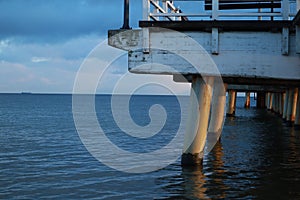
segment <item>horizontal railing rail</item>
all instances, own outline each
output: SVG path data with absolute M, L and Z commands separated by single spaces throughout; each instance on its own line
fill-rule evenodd
M 224 19 L 241 19 L 239 20 L 256 18 L 258 20 L 288 20 L 293 18 L 297 13 L 295 0 L 227 0 L 175 0 L 171 1 L 163 0 L 144 0 L 144 20 L 164 21 L 165 20 L 173 21 L 186 20 L 196 20 L 209 19 L 213 20 Z M 271 3 L 276 3 L 277 7 L 263 8 L 255 8 L 235 9 L 235 7 L 226 10 L 219 8 L 223 5 L 229 6 L 233 3 L 237 8 L 241 8 L 243 4 L 248 2 L 253 3 L 264 3 L 269 2 L 271 6 Z M 278 2 L 280 5 L 278 8 Z

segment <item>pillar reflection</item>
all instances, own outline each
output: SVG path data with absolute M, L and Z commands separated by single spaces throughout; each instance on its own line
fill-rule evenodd
M 226 198 L 226 191 L 229 189 L 224 182 L 226 175 L 226 171 L 224 167 L 224 162 L 223 158 L 224 154 L 221 142 L 219 140 L 213 149 L 210 153 L 207 159 L 204 163 L 204 168 L 198 167 L 191 167 L 187 168 L 187 167 L 182 168 L 182 173 L 183 183 L 182 185 L 184 193 L 184 196 L 188 197 L 188 199 L 213 199 Z M 209 173 L 205 172 L 209 170 Z

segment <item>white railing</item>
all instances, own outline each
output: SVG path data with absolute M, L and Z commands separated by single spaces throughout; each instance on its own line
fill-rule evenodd
M 297 10 L 296 7 L 296 0 L 281 0 L 281 8 L 275 8 L 245 9 L 219 10 L 219 0 L 212 0 L 211 6 L 211 10 L 205 10 L 205 0 L 175 0 L 171 1 L 163 0 L 143 0 L 144 16 L 144 20 L 149 20 L 160 21 L 167 20 L 171 21 L 186 20 L 213 20 L 228 19 L 226 20 L 235 19 L 239 19 L 240 20 L 247 19 L 270 20 L 268 19 L 277 20 L 288 20 L 295 16 Z

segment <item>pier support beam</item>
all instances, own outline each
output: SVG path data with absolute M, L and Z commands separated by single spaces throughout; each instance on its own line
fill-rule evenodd
M 273 108 L 273 93 L 269 93 L 268 107 L 267 108 L 268 110 L 272 110 Z
M 274 93 L 274 109 L 273 110 L 276 114 L 279 113 L 279 107 L 278 94 L 276 93 Z
M 270 103 L 271 93 L 269 92 L 266 93 L 265 105 L 268 111 L 269 109 L 270 111 Z
M 283 94 L 284 103 L 283 101 L 283 112 L 282 119 L 285 120 L 286 120 L 287 116 L 288 105 L 289 99 L 289 90 L 285 90 L 287 91 Z
M 282 116 L 283 112 L 283 102 L 282 97 L 283 97 L 282 93 L 278 93 L 278 95 L 279 101 L 278 99 L 279 103 L 279 115 Z
M 286 121 L 289 122 L 291 121 L 292 108 L 293 100 L 293 91 L 294 90 L 290 89 L 288 91 L 288 97 L 287 106 Z
M 228 99 L 229 97 L 228 101 L 227 112 L 226 116 L 227 116 L 231 117 L 235 115 L 236 103 L 236 96 L 237 94 L 235 90 L 229 90 L 228 93 Z
M 294 122 L 295 120 L 296 111 L 297 107 L 298 92 L 298 88 L 295 88 L 293 92 L 293 97 L 292 110 L 291 115 L 290 119 L 291 117 L 291 122 Z
M 256 107 L 259 108 L 265 108 L 265 102 L 264 104 L 265 100 L 265 92 L 257 92 L 257 98 Z
M 284 109 L 287 109 L 285 107 L 285 103 L 286 93 L 284 92 L 282 93 L 281 94 L 281 110 L 282 108 L 281 113 L 281 115 L 282 119 L 285 111 Z
M 184 147 L 182 156 L 181 161 L 182 166 L 191 166 L 200 165 L 203 163 L 204 149 L 205 144 L 207 135 L 207 131 L 208 127 L 210 110 L 212 96 L 212 92 L 214 79 L 213 77 L 205 77 L 206 82 L 200 77 L 193 77 L 192 83 L 191 96 L 189 108 L 189 113 L 187 121 L 187 126 L 185 135 L 184 140 Z
M 245 103 L 244 107 L 246 108 L 250 108 L 250 92 L 246 92 L 245 97 Z
M 212 149 L 216 142 L 219 138 L 221 134 L 222 128 L 224 122 L 224 118 L 226 102 L 226 95 L 227 85 L 224 85 L 222 81 L 218 82 L 215 79 L 214 84 L 213 96 L 212 98 L 211 113 L 209 125 L 208 130 L 207 142 L 206 146 L 209 148 L 208 150 Z
M 273 110 L 277 115 L 278 109 L 278 102 L 277 93 L 274 93 L 274 98 L 273 96 L 274 100 L 273 98 L 274 105 L 274 109 Z
M 296 89 L 289 89 L 288 102 L 287 112 L 286 121 L 290 124 L 288 125 L 292 125 L 292 122 L 294 122 L 296 113 L 296 109 L 298 93 L 298 88 L 294 88 Z

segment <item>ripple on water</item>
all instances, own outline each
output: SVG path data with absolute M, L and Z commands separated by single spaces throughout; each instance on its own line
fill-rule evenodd
M 41 198 L 62 199 L 223 199 L 300 199 L 300 132 L 288 127 L 276 116 L 269 112 L 252 108 L 247 110 L 243 109 L 243 99 L 238 99 L 236 117 L 226 119 L 221 140 L 205 158 L 203 168 L 181 168 L 180 159 L 175 163 L 163 169 L 148 174 L 129 174 L 116 171 L 105 166 L 92 157 L 82 144 L 74 126 L 71 109 L 71 95 L 0 95 L 0 199 L 37 199 Z M 149 105 L 153 102 L 163 101 L 171 108 L 176 105 L 169 98 L 160 97 L 155 99 L 140 97 L 136 97 L 135 101 L 140 101 L 139 106 Z M 113 126 L 112 119 L 105 115 L 105 122 L 111 138 L 120 143 L 118 128 Z M 109 96 L 100 96 L 96 102 L 100 105 L 109 102 Z M 148 120 L 148 116 L 140 114 L 137 106 L 134 115 L 139 117 L 139 121 Z M 137 148 L 136 143 L 127 140 L 126 148 Z M 168 114 L 176 119 L 178 113 L 172 111 Z M 153 143 L 143 143 L 143 147 L 153 147 Z M 161 141 L 156 141 L 160 146 L 165 144 Z M 166 128 L 166 134 L 173 129 Z

